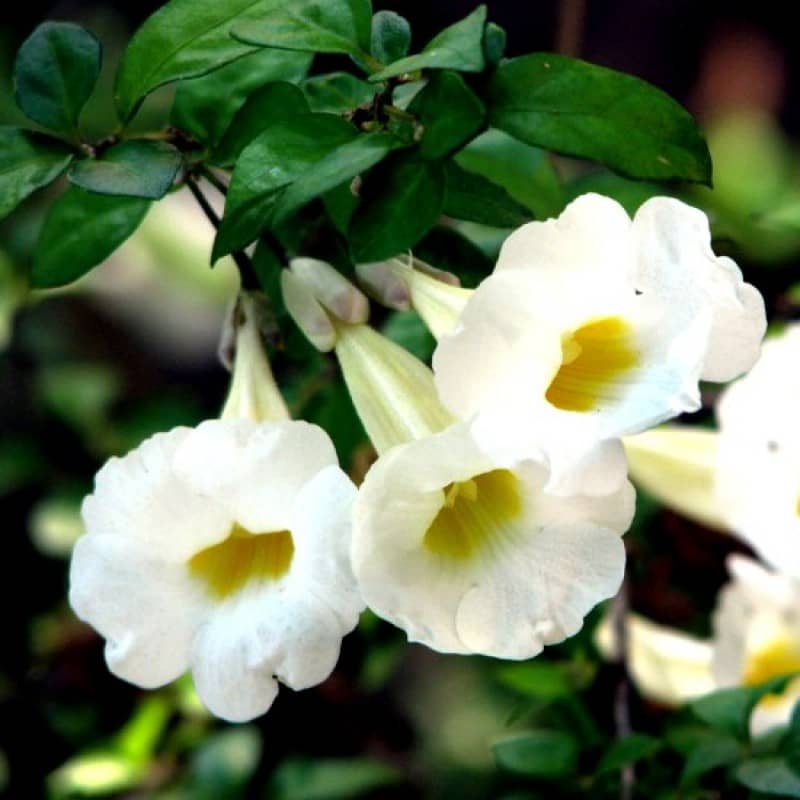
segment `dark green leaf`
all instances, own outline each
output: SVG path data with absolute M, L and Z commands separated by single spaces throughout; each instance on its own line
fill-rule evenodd
M 480 5 L 467 17 L 442 31 L 427 44 L 420 54 L 404 57 L 369 77 L 371 81 L 378 81 L 406 73 L 424 69 L 451 69 L 468 72 L 481 72 L 485 65 L 483 50 L 483 35 L 486 18 L 486 6 Z
M 71 152 L 58 143 L 25 131 L 8 127 L 0 127 L 0 220 L 9 214 L 20 202 L 37 189 L 49 184 L 65 170 L 72 159 Z
M 800 777 L 794 774 L 782 759 L 774 757 L 770 758 L 751 759 L 744 762 L 736 769 L 735 775 L 738 782 L 750 789 L 770 795 L 776 795 L 786 798 L 800 798 Z
M 492 125 L 528 143 L 568 155 L 595 160 L 622 174 L 641 179 L 681 179 L 706 183 L 711 182 L 711 161 L 707 146 L 692 116 L 664 92 L 632 76 L 560 55 L 538 53 L 513 59 L 500 65 L 493 76 L 489 91 L 490 120 Z
M 429 231 L 415 247 L 414 254 L 423 261 L 441 269 L 452 272 L 460 278 L 463 286 L 473 288 L 493 270 L 494 262 L 473 241 L 451 227 L 438 226 Z
M 376 94 L 376 88 L 367 82 L 363 81 L 348 73 L 336 72 L 310 78 L 302 83 L 301 87 L 312 111 L 319 112 L 343 113 L 370 102 Z
M 497 670 L 496 675 L 500 683 L 517 692 L 529 697 L 553 700 L 569 696 L 574 690 L 562 666 L 544 661 L 529 661 L 531 662 L 508 664 L 504 665 Z
M 490 129 L 472 141 L 455 156 L 456 163 L 468 170 L 481 175 L 504 188 L 513 198 L 533 212 L 536 217 L 542 219 L 559 214 L 563 207 L 563 192 L 546 152 L 526 144 L 498 130 Z
M 800 776 L 800 704 L 796 704 L 794 709 L 791 718 L 788 730 L 782 742 L 781 751 L 784 756 L 789 767 L 794 773 Z
M 685 784 L 693 782 L 706 773 L 712 770 L 735 763 L 740 759 L 742 751 L 741 744 L 733 737 L 728 735 L 709 732 L 702 736 L 687 753 L 687 758 L 681 778 L 681 783 Z
M 342 800 L 346 798 L 356 798 L 380 788 L 400 782 L 401 777 L 395 768 L 376 760 L 365 758 L 293 760 L 283 762 L 275 771 L 272 780 L 270 796 L 278 800 Z
M 441 213 L 444 196 L 444 177 L 441 163 L 422 160 L 415 152 L 399 154 L 383 163 L 369 174 L 362 188 L 362 202 L 352 218 L 349 234 L 352 256 L 356 262 L 378 261 L 404 252 L 414 245 L 435 223 Z
M 253 51 L 252 47 L 237 41 L 230 36 L 230 30 L 235 22 L 243 20 L 267 20 L 285 6 L 284 0 L 171 0 L 146 20 L 132 38 L 124 54 L 117 74 L 115 92 L 118 111 L 123 122 L 127 122 L 135 113 L 144 97 L 159 86 L 180 79 L 202 75 Z
M 160 199 L 170 190 L 182 160 L 181 155 L 176 148 L 164 142 L 145 140 L 129 140 L 115 145 L 105 152 L 101 158 L 76 161 L 68 173 L 69 180 L 74 184 L 94 193 L 153 199 Z
M 359 56 L 367 54 L 369 49 L 372 12 L 370 0 L 294 0 L 289 4 L 284 4 L 270 15 L 269 19 L 239 22 L 232 28 L 232 35 L 241 41 L 251 45 L 315 52 L 342 53 Z
M 202 77 L 183 81 L 178 86 L 171 117 L 173 124 L 188 132 L 197 140 L 212 147 L 219 142 L 237 112 L 253 92 L 266 84 L 279 81 L 297 82 L 304 77 L 311 63 L 311 56 L 305 53 L 266 49 L 249 54 Z
M 741 740 L 747 739 L 750 714 L 758 701 L 764 696 L 771 693 L 781 693 L 792 676 L 782 676 L 768 681 L 760 686 L 752 687 L 738 687 L 719 690 L 690 703 L 691 710 L 701 719 L 715 729 L 725 732 Z
M 381 332 L 391 340 L 403 347 L 424 362 L 428 362 L 431 357 L 436 345 L 435 340 L 422 320 L 416 312 L 408 311 L 404 312 L 394 312 L 390 314 L 382 327 Z
M 274 217 L 275 223 L 280 223 L 312 199 L 366 171 L 381 161 L 393 150 L 403 145 L 398 139 L 386 133 L 360 134 L 356 139 L 339 146 L 329 152 L 309 170 L 299 177 L 288 187 L 275 207 Z
M 77 187 L 70 187 L 50 208 L 37 244 L 30 281 L 35 288 L 50 288 L 64 285 L 76 280 L 105 259 L 135 231 L 149 207 L 149 201 L 138 198 L 118 197 L 89 193 Z
M 37 27 L 19 49 L 14 66 L 15 95 L 18 105 L 29 118 L 48 128 L 72 138 L 76 138 L 79 115 L 94 88 L 101 66 L 102 53 L 100 43 L 92 33 L 75 24 L 59 22 L 45 22 Z
M 426 87 L 416 95 L 409 107 L 409 111 L 417 116 L 424 129 L 420 146 L 420 152 L 424 158 L 435 159 L 444 157 L 474 136 L 483 124 L 486 109 L 480 100 L 456 72 L 442 71 L 432 75 Z
M 577 765 L 578 745 L 572 737 L 562 731 L 535 730 L 500 741 L 493 746 L 493 752 L 498 765 L 502 768 L 520 775 L 541 778 L 561 778 L 574 774 Z
M 375 14 L 372 20 L 371 33 L 371 53 L 380 62 L 384 64 L 390 64 L 406 56 L 410 45 L 411 37 L 411 29 L 407 19 L 392 11 L 384 10 Z
M 292 84 L 284 82 L 276 82 L 265 86 L 252 94 L 238 111 L 218 146 L 214 150 L 212 158 L 213 163 L 223 166 L 229 166 L 235 163 L 243 149 L 270 125 L 278 121 L 291 119 L 296 115 L 308 114 L 309 107 L 300 89 Z
M 322 197 L 325 208 L 335 228 L 342 234 L 346 234 L 352 216 L 359 203 L 359 197 L 353 193 L 351 181 L 346 181 L 328 192 Z
M 492 66 L 497 66 L 503 57 L 505 50 L 507 38 L 505 30 L 500 26 L 492 22 L 488 22 L 485 29 L 483 43 L 484 55 L 487 63 Z
M 662 747 L 660 741 L 654 737 L 642 734 L 634 733 L 613 742 L 604 755 L 597 769 L 598 774 L 605 772 L 616 771 L 628 765 L 655 755 Z
M 532 220 L 530 211 L 512 199 L 504 189 L 481 176 L 464 170 L 451 160 L 445 164 L 445 196 L 443 210 L 446 215 L 459 219 L 471 221 L 490 226 L 505 228 L 514 228 Z
M 258 766 L 261 754 L 262 744 L 260 733 L 254 726 L 250 725 L 215 732 L 204 740 L 193 755 L 190 767 L 190 781 L 194 784 L 192 797 L 206 799 L 236 796 L 252 776 Z
M 273 213 L 283 189 L 313 167 L 334 149 L 356 138 L 358 134 L 355 128 L 343 119 L 333 114 L 298 114 L 289 119 L 274 122 L 242 151 L 233 173 L 223 218 L 213 249 L 212 261 L 234 250 L 241 249 L 257 238 L 260 232 L 270 226 Z

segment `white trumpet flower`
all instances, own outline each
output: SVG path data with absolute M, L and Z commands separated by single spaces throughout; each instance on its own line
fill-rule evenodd
M 356 502 L 352 554 L 354 572 L 364 599 L 374 612 L 405 630 L 409 638 L 442 652 L 477 653 L 513 659 L 527 658 L 579 631 L 588 610 L 617 591 L 623 575 L 625 555 L 621 537 L 633 518 L 634 495 L 622 461 L 598 456 L 585 464 L 580 479 L 573 478 L 570 491 L 559 497 L 544 489 L 550 478 L 547 463 L 536 449 L 515 457 L 476 443 L 468 426 L 455 420 L 438 402 L 431 371 L 414 357 L 361 322 L 347 321 L 325 298 L 319 284 L 327 269 L 318 268 L 314 281 L 304 282 L 295 266 L 283 276 L 288 308 L 318 347 L 335 349 L 356 409 L 380 456 L 362 483 Z M 582 484 L 606 487 L 604 494 L 582 491 Z M 329 324 L 318 316 L 324 306 Z
M 754 548 L 762 558 L 785 573 L 800 579 L 800 325 L 792 324 L 780 335 L 765 340 L 762 356 L 749 374 L 729 387 L 720 399 L 717 410 L 720 428 L 716 483 L 717 496 L 730 527 Z
M 683 412 L 700 408 L 698 380 L 727 381 L 747 370 L 757 358 L 766 322 L 761 294 L 744 281 L 733 260 L 712 253 L 707 219 L 703 213 L 672 198 L 653 198 L 642 205 L 632 221 L 618 202 L 592 193 L 573 201 L 557 219 L 523 225 L 504 242 L 495 271 L 471 296 L 451 331 L 441 336 L 432 362 L 441 401 L 458 419 L 473 420 L 477 438 L 522 451 L 542 442 L 556 474 L 577 461 L 597 442 L 640 431 Z
M 106 640 L 106 659 L 112 673 L 146 689 L 164 685 L 190 669 L 200 698 L 214 714 L 232 721 L 246 721 L 267 711 L 278 692 L 277 679 L 295 690 L 310 687 L 327 678 L 336 663 L 342 637 L 356 625 L 363 604 L 356 588 L 349 561 L 351 511 L 356 489 L 338 466 L 333 444 L 321 428 L 288 418 L 256 336 L 251 305 L 242 303 L 236 362 L 225 418 L 155 435 L 122 458 L 111 458 L 96 476 L 94 492 L 86 498 L 81 509 L 87 532 L 76 543 L 70 571 L 70 602 L 79 617 L 92 625 Z

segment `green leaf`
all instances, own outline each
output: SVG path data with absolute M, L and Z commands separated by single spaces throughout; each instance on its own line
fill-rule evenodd
M 72 153 L 58 142 L 19 129 L 7 127 L 0 127 L 0 219 L 4 218 L 21 202 L 34 191 L 52 182 L 66 169 L 72 159 Z
M 428 362 L 436 346 L 436 342 L 419 315 L 413 311 L 394 312 L 389 315 L 380 330 L 385 336 L 406 349 L 422 361 Z
M 496 761 L 500 767 L 511 772 L 529 777 L 546 778 L 562 778 L 574 774 L 577 766 L 578 748 L 577 742 L 569 735 L 561 731 L 536 730 L 514 736 L 496 743 L 492 748 Z
M 402 142 L 389 134 L 383 133 L 361 134 L 355 139 L 332 150 L 288 187 L 276 205 L 273 218 L 279 224 L 312 199 L 366 171 L 381 161 L 393 150 L 402 146 Z
M 570 696 L 574 690 L 562 666 L 544 661 L 529 661 L 531 662 L 507 664 L 499 668 L 495 674 L 500 683 L 517 692 L 526 696 L 539 699 L 554 700 Z
M 349 231 L 351 251 L 355 262 L 378 261 L 404 252 L 414 245 L 436 222 L 442 210 L 444 195 L 444 177 L 441 163 L 423 160 L 414 152 L 396 154 L 370 173 L 364 183 L 361 193 L 362 202 L 353 216 Z
M 213 248 L 212 261 L 232 251 L 241 249 L 256 239 L 260 232 L 269 227 L 282 190 L 312 168 L 330 152 L 358 136 L 357 129 L 341 118 L 332 114 L 298 114 L 287 120 L 279 120 L 268 127 L 241 152 L 232 176 L 224 214 Z
M 486 112 L 484 105 L 458 74 L 450 71 L 442 71 L 432 75 L 425 88 L 416 95 L 408 109 L 413 114 L 417 116 L 424 129 L 420 146 L 420 152 L 424 158 L 435 159 L 444 157 L 474 136 L 482 126 Z
M 415 246 L 414 255 L 427 263 L 458 275 L 464 287 L 473 288 L 493 270 L 494 262 L 473 241 L 451 227 L 436 226 Z
M 507 38 L 506 31 L 500 26 L 492 22 L 488 22 L 484 32 L 483 44 L 484 54 L 487 64 L 493 66 L 497 66 L 503 58 L 505 51 Z
M 563 192 L 554 169 L 545 151 L 526 144 L 499 130 L 490 129 L 472 141 L 455 155 L 455 161 L 464 168 L 481 175 L 505 188 L 512 198 L 531 210 L 537 218 L 543 219 L 559 214 L 563 207 Z
M 372 12 L 370 0 L 294 0 L 290 3 L 284 3 L 266 19 L 238 23 L 232 30 L 232 35 L 241 41 L 251 45 L 324 53 L 340 53 L 362 56 L 367 54 L 369 49 Z
M 796 775 L 800 776 L 800 704 L 796 704 L 791 717 L 789 727 L 783 740 L 781 747 L 781 751 L 786 760 L 787 764 Z
M 251 47 L 237 41 L 230 36 L 230 30 L 235 22 L 243 20 L 267 20 L 286 4 L 281 0 L 171 0 L 147 19 L 132 38 L 122 58 L 116 79 L 115 93 L 118 113 L 125 124 L 131 119 L 145 96 L 161 85 L 180 79 L 203 75 L 252 51 Z
M 75 24 L 59 22 L 45 22 L 37 27 L 19 49 L 14 66 L 15 95 L 18 105 L 29 118 L 48 128 L 76 139 L 79 115 L 94 88 L 101 66 L 102 52 L 100 43 L 92 33 Z
M 411 38 L 411 30 L 409 22 L 402 16 L 392 11 L 384 10 L 375 14 L 372 19 L 371 32 L 371 54 L 380 62 L 384 64 L 390 64 L 406 56 L 409 49 Z
M 335 72 L 310 78 L 302 83 L 301 88 L 312 111 L 317 112 L 342 113 L 353 110 L 357 107 L 372 101 L 376 93 L 376 87 L 348 73 L 340 72 Z
M 401 776 L 395 768 L 376 760 L 365 758 L 346 759 L 316 759 L 312 760 L 298 759 L 288 760 L 279 765 L 273 775 L 269 796 L 279 800 L 340 800 L 359 797 L 369 792 L 400 782 Z
M 707 146 L 694 120 L 686 110 L 664 92 L 632 76 L 560 55 L 538 53 L 509 60 L 499 66 L 490 82 L 488 103 L 491 124 L 525 142 L 568 155 L 595 160 L 624 175 L 642 179 L 681 179 L 711 184 L 711 161 Z
M 69 180 L 74 184 L 94 193 L 151 199 L 160 199 L 170 190 L 183 158 L 178 150 L 165 142 L 145 140 L 128 140 L 112 146 L 99 159 L 83 159 L 74 163 L 68 174 Z
M 792 676 L 784 676 L 767 681 L 759 686 L 722 689 L 702 697 L 688 704 L 692 711 L 701 719 L 715 729 L 732 735 L 741 740 L 746 740 L 748 736 L 749 721 L 752 710 L 758 701 L 767 694 L 782 692 Z
M 370 81 L 382 81 L 395 76 L 424 69 L 450 69 L 467 72 L 481 72 L 485 66 L 483 50 L 483 36 L 486 19 L 486 5 L 480 5 L 467 17 L 442 31 L 427 44 L 421 53 L 403 58 L 370 76 Z
M 642 734 L 634 733 L 614 741 L 604 755 L 597 768 L 597 773 L 616 771 L 628 765 L 653 756 L 660 750 L 662 746 L 660 741 L 654 737 Z
M 703 775 L 712 770 L 735 763 L 741 758 L 742 746 L 733 736 L 710 733 L 706 733 L 693 746 L 688 752 L 681 779 L 681 785 L 692 783 Z
M 619 202 L 632 217 L 643 203 L 654 196 L 664 196 L 670 194 L 663 186 L 657 183 L 627 179 L 606 170 L 601 170 L 596 172 L 581 176 L 564 187 L 564 200 L 565 204 L 585 193 L 593 192 L 605 195 Z
M 299 88 L 291 83 L 278 82 L 268 84 L 250 95 L 242 107 L 238 110 L 221 141 L 212 154 L 212 162 L 221 166 L 230 166 L 235 163 L 244 148 L 269 126 L 275 122 L 289 120 L 298 115 L 307 114 L 309 110 L 308 104 Z
M 203 741 L 193 755 L 190 767 L 190 779 L 193 790 L 190 797 L 201 799 L 239 796 L 245 785 L 255 772 L 260 760 L 262 748 L 261 735 L 255 726 L 248 725 L 216 732 Z
M 800 798 L 800 777 L 794 774 L 785 762 L 779 758 L 768 758 L 750 759 L 742 763 L 735 771 L 735 777 L 739 783 L 750 789 L 770 795 L 778 795 L 782 797 Z
M 481 176 L 464 170 L 451 160 L 445 164 L 445 196 L 443 210 L 446 215 L 459 219 L 477 222 L 481 224 L 504 228 L 514 228 L 531 221 L 532 215 L 525 207 L 519 204 L 501 187 Z
M 71 187 L 51 206 L 38 241 L 32 267 L 31 280 L 33 288 L 50 288 L 64 285 L 76 280 L 105 259 L 135 231 L 149 207 L 149 201 L 139 198 L 117 197 L 87 192 L 77 187 Z
M 311 62 L 311 56 L 305 53 L 265 49 L 247 55 L 204 76 L 180 82 L 177 90 L 171 116 L 172 123 L 209 147 L 219 142 L 237 112 L 245 103 L 249 95 L 266 84 L 279 81 L 296 82 L 305 77 Z

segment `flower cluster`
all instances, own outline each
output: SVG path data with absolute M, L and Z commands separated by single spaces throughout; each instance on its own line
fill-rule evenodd
M 245 295 L 235 316 L 236 353 L 231 392 L 221 419 L 159 435 L 103 467 L 82 511 L 87 530 L 73 556 L 71 601 L 75 610 L 107 639 L 106 657 L 113 672 L 141 686 L 160 686 L 191 668 L 200 697 L 214 713 L 236 721 L 266 711 L 277 692 L 276 678 L 296 690 L 318 683 L 333 670 L 342 637 L 353 628 L 364 605 L 434 650 L 524 660 L 578 632 L 589 610 L 617 592 L 625 570 L 623 536 L 633 517 L 634 499 L 620 438 L 699 407 L 699 380 L 732 380 L 755 363 L 765 326 L 763 302 L 731 260 L 714 256 L 703 214 L 673 199 L 653 198 L 631 220 L 617 202 L 587 194 L 573 202 L 558 219 L 527 224 L 507 237 L 493 273 L 474 292 L 460 288 L 451 276 L 408 258 L 357 266 L 358 277 L 369 294 L 393 308 L 415 308 L 438 340 L 431 368 L 369 326 L 369 302 L 360 291 L 327 263 L 298 257 L 281 274 L 285 307 L 318 350 L 335 353 L 353 402 L 378 455 L 358 491 L 338 466 L 330 439 L 318 427 L 290 420 L 259 343 L 256 307 Z
M 748 557 L 732 556 L 727 563 L 732 581 L 720 591 L 712 621 L 713 632 L 710 641 L 701 641 L 635 616 L 630 622 L 628 658 L 632 674 L 644 694 L 671 705 L 698 696 L 714 688 L 757 685 L 800 670 L 800 627 L 796 613 L 800 602 L 800 566 L 797 543 L 800 524 L 800 428 L 797 423 L 800 385 L 796 366 L 800 357 L 800 325 L 794 324 L 764 342 L 762 356 L 748 375 L 724 390 L 717 404 L 718 432 L 670 425 L 625 440 L 633 478 L 667 505 L 700 522 L 737 535 L 767 563 L 767 567 Z M 756 706 L 749 722 L 753 735 L 787 722 L 800 692 L 800 680 L 794 678 L 781 693 L 766 695 Z M 601 635 L 602 648 L 608 651 L 611 647 L 607 629 Z

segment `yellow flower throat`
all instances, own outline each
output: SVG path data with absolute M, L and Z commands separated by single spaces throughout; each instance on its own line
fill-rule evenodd
M 613 395 L 614 384 L 638 363 L 638 355 L 631 345 L 631 329 L 629 324 L 619 317 L 606 317 L 585 324 L 575 330 L 564 334 L 561 341 L 562 363 L 545 394 L 547 401 L 560 410 L 579 412 L 593 411 L 604 400 Z

